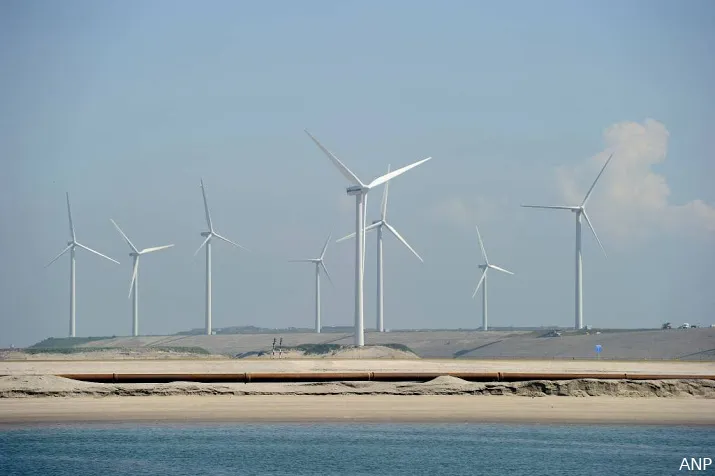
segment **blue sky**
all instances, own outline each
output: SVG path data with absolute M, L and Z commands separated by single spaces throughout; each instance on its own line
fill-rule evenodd
M 491 325 L 572 325 L 574 218 L 566 213 L 522 209 L 520 203 L 562 204 L 580 200 L 609 152 L 617 154 L 591 198 L 589 213 L 609 256 L 604 258 L 592 236 L 584 230 L 584 323 L 604 327 L 659 326 L 662 321 L 713 323 L 715 210 L 714 155 L 715 9 L 711 1 L 493 2 L 456 1 L 444 2 L 175 2 L 5 1 L 0 7 L 0 157 L 6 177 L 0 191 L 0 298 L 4 305 L 0 346 L 21 345 L 67 333 L 69 257 L 43 268 L 69 239 L 63 193 L 69 191 L 79 241 L 120 261 L 120 266 L 77 251 L 77 335 L 125 335 L 131 332 L 130 302 L 126 298 L 130 275 L 129 250 L 108 219 L 115 219 L 139 248 L 175 242 L 175 248 L 149 256 L 141 263 L 140 326 L 145 333 L 165 333 L 203 326 L 204 258 L 194 255 L 204 226 L 199 180 L 203 176 L 216 229 L 256 252 L 249 254 L 218 242 L 214 248 L 214 325 L 312 326 L 313 312 L 312 267 L 285 261 L 318 254 L 327 233 L 346 234 L 353 230 L 353 201 L 345 196 L 346 182 L 303 132 L 306 127 L 365 180 L 430 155 L 433 160 L 395 180 L 390 189 L 389 220 L 425 259 L 423 264 L 388 236 L 385 247 L 385 316 L 387 328 L 476 327 L 481 323 L 480 300 L 471 300 L 481 261 L 473 224 L 479 223 L 491 261 L 516 272 L 489 280 Z M 325 259 L 336 285 L 323 291 L 323 318 L 326 325 L 352 324 L 353 245 L 332 243 Z M 367 242 L 365 325 L 374 325 L 374 237 Z M 369 220 L 376 218 L 380 191 L 371 195 Z

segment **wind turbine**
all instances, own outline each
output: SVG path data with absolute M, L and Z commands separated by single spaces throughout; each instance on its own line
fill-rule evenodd
M 552 206 L 520 205 L 523 207 L 533 208 L 570 210 L 576 214 L 576 257 L 575 302 L 575 329 L 579 329 L 583 328 L 583 311 L 582 288 L 582 250 L 581 217 L 583 216 L 606 257 L 606 252 L 596 233 L 594 228 L 586 212 L 585 207 L 596 184 L 613 157 L 613 152 L 607 160 L 588 191 L 582 203 L 577 206 Z
M 139 257 L 142 255 L 169 248 L 174 246 L 173 244 L 155 247 L 147 248 L 140 251 L 133 244 L 113 219 L 110 220 L 132 250 L 129 255 L 133 257 L 133 268 L 132 277 L 129 290 L 128 298 L 132 296 L 133 292 L 133 323 L 132 330 L 133 336 L 138 336 L 138 273 Z
M 331 285 L 333 284 L 332 280 L 324 263 L 324 257 L 330 240 L 332 236 L 332 232 L 328 237 L 325 243 L 319 258 L 305 259 L 292 259 L 288 262 L 307 262 L 315 264 L 315 303 L 316 307 L 315 314 L 315 333 L 321 333 L 321 313 L 320 290 L 320 268 L 322 268 Z
M 347 194 L 356 197 L 356 229 L 355 270 L 355 346 L 364 346 L 363 299 L 364 254 L 365 212 L 368 192 L 372 189 L 431 159 L 429 157 L 376 178 L 367 184 L 363 182 L 334 155 L 306 130 L 305 131 L 308 135 L 333 163 L 338 169 L 353 185 L 347 188 Z
M 75 249 L 78 247 L 118 264 L 119 262 L 82 244 L 77 241 L 72 219 L 69 196 L 66 192 L 66 197 L 69 221 L 70 234 L 71 240 L 66 248 L 46 265 L 45 269 L 67 252 L 70 251 L 71 261 L 70 284 L 70 310 L 69 333 L 69 337 L 75 337 L 75 325 L 76 321 L 75 316 L 76 307 L 75 296 L 75 274 L 76 270 L 75 257 Z
M 377 229 L 377 317 L 376 328 L 378 332 L 384 332 L 383 279 L 383 227 L 389 231 L 417 257 L 420 261 L 424 261 L 419 255 L 406 241 L 393 226 L 388 223 L 386 219 L 388 194 L 389 190 L 389 182 L 384 185 L 381 207 L 381 216 L 380 220 L 375 221 L 369 226 L 365 228 L 365 232 Z M 340 239 L 335 242 L 340 242 L 356 236 L 352 233 Z M 388 164 L 388 174 L 391 168 Z
M 204 203 L 206 220 L 209 230 L 201 233 L 205 239 L 193 255 L 195 256 L 205 245 L 206 249 L 206 313 L 205 320 L 206 334 L 211 336 L 212 330 L 212 297 L 211 264 L 211 241 L 213 237 L 219 239 L 239 248 L 249 251 L 247 248 L 224 237 L 216 232 L 213 227 L 208 206 L 203 180 L 201 178 L 200 185 Z
M 488 328 L 487 297 L 487 278 L 488 270 L 492 269 L 512 275 L 514 275 L 514 273 L 498 266 L 491 264 L 488 259 L 478 227 L 479 226 L 475 226 L 477 232 L 479 243 L 485 263 L 477 267 L 484 270 L 472 296 L 473 299 L 476 295 L 481 285 L 483 284 L 483 301 L 482 303 L 483 317 L 482 329 L 487 332 Z

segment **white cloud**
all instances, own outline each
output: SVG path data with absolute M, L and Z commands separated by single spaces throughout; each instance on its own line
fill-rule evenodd
M 491 219 L 496 211 L 495 204 L 480 197 L 468 199 L 455 196 L 450 196 L 434 204 L 428 211 L 429 216 L 436 221 L 466 228 L 473 228 L 475 224 L 479 224 L 487 221 Z
M 557 168 L 557 177 L 563 197 L 568 205 L 581 203 L 585 194 L 610 154 L 615 153 L 613 159 L 596 186 L 588 204 L 589 214 L 597 230 L 618 238 L 644 237 L 653 232 L 665 230 L 672 231 L 685 228 L 692 230 L 715 232 L 715 208 L 700 200 L 694 200 L 682 205 L 669 203 L 670 189 L 664 176 L 656 173 L 653 168 L 664 161 L 667 155 L 669 132 L 663 124 L 652 119 L 646 119 L 644 123 L 626 122 L 614 124 L 604 131 L 605 150 L 575 166 Z

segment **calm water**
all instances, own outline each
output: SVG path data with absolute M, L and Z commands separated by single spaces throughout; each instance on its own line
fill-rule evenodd
M 677 474 L 683 457 L 715 457 L 715 430 L 708 428 L 666 427 L 639 427 L 448 424 L 357 424 L 273 425 L 269 424 L 177 425 L 162 424 L 154 426 L 118 425 L 50 426 L 0 430 L 0 471 L 1 475 L 202 475 L 438 475 L 515 475 L 650 475 Z

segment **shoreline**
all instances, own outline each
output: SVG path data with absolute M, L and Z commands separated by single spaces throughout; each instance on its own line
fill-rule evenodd
M 603 424 L 715 426 L 715 399 L 681 398 L 636 398 L 603 396 L 586 398 L 549 396 L 538 398 L 524 398 L 510 396 L 432 395 L 299 395 L 187 396 L 84 397 L 0 398 L 0 428 L 19 427 L 42 424 L 103 423 L 329 423 L 522 423 L 549 424 Z

